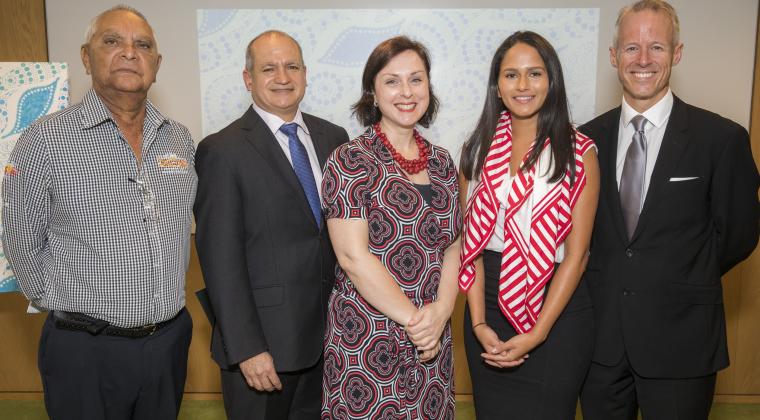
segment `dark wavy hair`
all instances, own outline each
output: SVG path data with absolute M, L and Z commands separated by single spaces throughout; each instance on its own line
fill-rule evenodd
M 463 146 L 460 162 L 460 171 L 470 181 L 481 173 L 501 112 L 506 109 L 498 91 L 499 74 L 501 63 L 508 50 L 517 44 L 522 43 L 534 48 L 543 60 L 546 67 L 549 84 L 547 95 L 544 103 L 538 112 L 537 139 L 550 139 L 554 169 L 549 182 L 558 182 L 569 168 L 571 172 L 571 185 L 575 177 L 574 152 L 574 130 L 571 124 L 561 64 L 557 53 L 548 41 L 539 34 L 529 31 L 518 31 L 509 36 L 497 49 L 491 63 L 485 104 L 475 129 Z M 526 161 L 525 170 L 531 168 L 537 161 L 542 151 L 542 147 L 534 147 Z
M 429 80 L 431 67 L 428 50 L 424 45 L 405 36 L 397 36 L 384 41 L 375 48 L 370 55 L 365 66 L 362 77 L 362 94 L 359 100 L 351 107 L 352 113 L 363 126 L 369 126 L 379 122 L 382 116 L 379 110 L 375 105 L 374 84 L 376 76 L 394 57 L 408 50 L 414 51 L 422 59 Z M 433 91 L 432 85 L 429 81 L 429 103 L 427 110 L 417 124 L 427 128 L 435 118 L 439 107 L 439 102 Z

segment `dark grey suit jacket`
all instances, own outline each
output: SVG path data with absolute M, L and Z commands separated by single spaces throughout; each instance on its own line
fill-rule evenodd
M 593 360 L 604 365 L 616 365 L 626 353 L 632 366 L 640 376 L 658 378 L 681 378 L 707 375 L 726 367 L 728 362 L 721 276 L 751 253 L 758 241 L 758 172 L 751 153 L 747 130 L 719 115 L 688 105 L 676 97 L 655 165 L 637 228 L 632 238 L 628 240 L 623 220 L 615 169 L 621 108 L 612 109 L 578 129 L 595 140 L 598 147 L 601 176 L 600 200 L 594 226 L 590 257 L 585 275 L 595 308 L 596 341 Z
M 278 372 L 294 371 L 313 366 L 321 356 L 326 314 L 326 302 L 334 282 L 335 259 L 324 222 L 319 230 L 302 188 L 287 158 L 268 127 L 253 109 L 249 108 L 242 117 L 200 143 L 196 155 L 196 168 L 199 178 L 197 198 L 194 209 L 197 224 L 196 244 L 213 316 L 212 356 L 222 369 L 235 368 L 238 363 L 267 350 L 271 354 Z M 313 116 L 303 114 L 321 166 L 336 147 L 349 140 L 345 129 Z

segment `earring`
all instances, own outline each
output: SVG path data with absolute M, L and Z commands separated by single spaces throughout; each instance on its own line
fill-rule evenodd
M 373 102 L 373 106 L 376 108 L 378 107 L 378 103 L 376 99 L 376 97 L 375 97 Z

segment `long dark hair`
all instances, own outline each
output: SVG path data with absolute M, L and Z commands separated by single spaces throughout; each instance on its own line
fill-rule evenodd
M 506 107 L 499 96 L 498 83 L 501 63 L 508 50 L 518 43 L 522 43 L 534 48 L 542 58 L 546 67 L 549 83 L 547 95 L 544 103 L 538 112 L 537 140 L 550 139 L 554 170 L 548 182 L 558 182 L 569 168 L 571 172 L 571 185 L 575 177 L 574 152 L 574 129 L 571 125 L 561 64 L 557 53 L 548 41 L 537 33 L 529 31 L 518 31 L 509 36 L 497 49 L 492 60 L 485 102 L 482 112 L 475 129 L 463 146 L 460 163 L 462 174 L 469 180 L 474 179 L 482 170 L 501 113 Z M 542 147 L 534 147 L 526 161 L 525 170 L 531 168 L 537 161 L 542 151 Z
M 426 128 L 433 122 L 438 110 L 439 102 L 433 91 L 432 83 L 429 81 L 431 65 L 428 50 L 424 45 L 405 36 L 397 36 L 384 41 L 377 46 L 370 55 L 364 69 L 362 79 L 362 94 L 360 98 L 351 108 L 353 114 L 362 125 L 369 126 L 379 122 L 382 116 L 378 108 L 375 104 L 374 85 L 377 74 L 396 56 L 408 50 L 414 51 L 423 61 L 429 82 L 429 104 L 426 111 L 417 123 Z

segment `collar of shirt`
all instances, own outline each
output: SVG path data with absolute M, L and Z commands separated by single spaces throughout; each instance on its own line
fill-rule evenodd
M 634 130 L 631 120 L 637 115 L 642 114 L 651 124 L 645 124 L 646 152 L 646 160 L 643 191 L 645 197 L 664 136 L 674 101 L 673 93 L 668 89 L 667 94 L 651 107 L 642 113 L 636 112 L 623 98 L 618 133 L 618 147 L 616 159 L 616 179 L 619 187 L 626 156 L 627 150 L 631 143 Z
M 252 108 L 262 119 L 273 134 L 276 135 L 284 123 L 285 124 L 290 122 L 285 121 L 279 117 L 262 109 L 254 102 L 252 102 Z M 310 134 L 305 123 L 304 123 L 302 114 L 299 107 L 292 122 L 297 124 L 303 132 L 310 136 Z
M 112 115 L 108 109 L 94 89 L 90 89 L 85 95 L 82 102 L 81 119 L 83 128 L 86 129 L 96 126 L 108 120 L 113 120 Z M 150 100 L 146 100 L 146 123 L 147 123 L 157 128 L 168 121 L 155 107 Z
M 652 124 L 658 128 L 662 128 L 663 125 L 667 123 L 674 101 L 672 92 L 669 88 L 664 97 L 651 107 L 642 113 L 640 113 L 634 109 L 626 101 L 623 97 L 621 108 L 621 121 L 626 128 L 635 116 L 641 114 Z
M 292 122 L 297 124 L 299 128 L 298 135 L 298 139 L 305 148 L 321 200 L 322 167 L 319 162 L 315 146 L 304 122 L 300 109 L 298 109 Z M 288 123 L 279 117 L 260 108 L 253 102 L 251 106 L 256 113 L 260 116 L 272 133 L 274 138 L 279 146 L 282 150 L 285 157 L 292 166 L 293 161 L 290 149 L 288 136 L 279 129 L 284 124 Z

